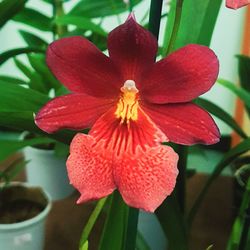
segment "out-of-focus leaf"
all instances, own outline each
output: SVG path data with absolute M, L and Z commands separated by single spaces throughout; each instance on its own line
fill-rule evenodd
M 0 161 L 4 160 L 12 154 L 21 149 L 27 146 L 32 146 L 40 144 L 53 142 L 54 140 L 47 138 L 43 137 L 41 138 L 35 138 L 27 140 L 20 141 L 12 140 L 0 140 L 0 149 L 1 147 L 0 154 Z
M 174 45 L 174 49 L 177 49 L 188 44 L 192 43 L 196 43 L 209 46 L 216 21 L 222 0 L 217 0 L 213 1 L 209 0 L 185 0 L 183 4 L 183 9 L 182 13 L 180 26 L 175 44 Z M 166 34 L 164 39 L 163 50 L 163 55 L 167 54 L 166 53 L 167 49 L 170 39 L 172 29 L 175 15 L 176 1 L 172 1 L 171 9 L 169 14 L 168 21 L 166 28 Z
M 16 58 L 14 58 L 14 62 L 18 68 L 22 71 L 23 74 L 26 75 L 29 80 L 29 87 L 34 90 L 39 91 L 39 92 L 47 94 L 48 93 L 50 88 L 47 83 L 48 82 L 44 82 L 41 76 L 36 72 L 32 70 L 26 65 Z
M 19 30 L 19 32 L 23 39 L 27 44 L 28 46 L 33 47 L 39 47 L 46 48 L 48 45 L 48 43 L 36 35 L 33 34 L 29 32 L 23 30 Z
M 45 56 L 41 54 L 29 54 L 28 57 L 29 61 L 31 65 L 37 73 L 39 73 L 43 80 L 44 86 L 45 84 L 48 90 L 52 88 L 53 88 L 56 90 L 61 87 L 61 86 L 60 82 L 56 79 L 49 69 L 45 61 Z
M 84 29 L 85 30 L 89 30 L 93 32 L 101 35 L 106 36 L 107 34 L 100 26 L 94 23 L 89 19 L 84 17 L 75 16 L 71 15 L 65 15 L 58 17 L 55 21 L 55 23 L 59 25 L 74 25 L 78 28 Z
M 233 226 L 229 241 L 227 246 L 227 250 L 237 250 L 246 249 L 246 250 L 248 249 L 241 245 L 242 234 L 244 230 L 244 225 L 246 222 L 248 218 L 247 211 L 248 207 L 250 207 L 250 177 L 249 177 L 243 197 L 239 211 L 238 215 L 235 220 Z M 245 233 L 248 233 L 249 229 L 249 227 L 247 228 Z
M 242 154 L 250 150 L 250 138 L 244 140 L 239 144 L 226 153 L 222 159 L 216 166 L 214 170 L 205 184 L 203 188 L 190 211 L 188 220 L 190 225 L 191 224 L 207 192 L 209 188 L 213 182 L 229 164 Z
M 45 104 L 49 99 L 47 96 L 40 93 L 31 89 L 25 88 L 19 85 L 15 85 L 1 82 L 0 87 L 0 111 L 12 111 L 10 112 L 19 111 L 30 111 L 35 112 Z
M 59 157 L 64 157 L 65 159 L 68 155 L 69 153 L 69 146 L 64 144 L 65 143 L 57 142 L 55 144 L 55 150 L 54 148 L 55 154 L 55 155 Z
M 158 218 L 161 225 L 168 239 L 168 249 L 172 249 L 174 250 L 176 249 L 187 250 L 187 237 L 185 229 L 186 226 L 184 220 L 183 215 L 181 211 L 177 200 L 176 191 L 174 191 L 162 204 L 156 211 L 155 213 Z
M 150 248 L 142 234 L 138 231 L 137 233 L 136 244 L 136 250 L 150 250 Z
M 7 83 L 16 84 L 27 85 L 28 83 L 21 79 L 15 77 L 4 75 L 0 75 L 0 84 L 3 82 Z
M 27 0 L 4 0 L 0 2 L 0 28 L 9 20 L 14 16 L 20 11 L 24 8 L 24 6 L 27 1 Z
M 15 16 L 14 16 L 13 20 L 30 26 L 34 28 L 36 28 L 43 31 L 51 31 L 52 27 L 52 19 L 45 15 L 40 12 L 30 8 L 24 8 L 24 9 Z
M 0 65 L 1 65 L 9 59 L 18 55 L 23 54 L 27 54 L 33 52 L 41 53 L 45 53 L 45 50 L 41 48 L 33 47 L 27 47 L 23 48 L 19 48 L 13 49 L 6 51 L 1 54 L 0 55 Z
M 218 79 L 217 82 L 231 91 L 235 94 L 243 101 L 246 106 L 246 107 L 250 108 L 250 93 L 249 93 L 245 90 L 226 80 L 222 79 Z
M 69 13 L 71 15 L 84 17 L 88 18 L 103 17 L 118 14 L 124 12 L 128 10 L 128 6 L 127 5 L 124 1 L 120 0 L 100 0 L 96 1 L 90 0 L 83 0 L 77 3 Z M 133 4 L 134 6 L 142 1 L 143 0 L 133 0 Z
M 221 108 L 215 104 L 207 100 L 202 98 L 199 98 L 195 100 L 196 105 L 197 104 L 206 110 L 220 119 L 224 122 L 236 132 L 243 138 L 247 138 L 247 136 L 246 134 L 233 118 L 231 115 L 226 112 Z
M 112 250 L 123 249 L 124 237 L 124 231 L 125 227 L 124 226 L 126 222 L 127 218 L 128 211 L 128 207 L 123 201 L 118 192 L 119 191 L 115 191 L 110 197 L 111 198 L 111 202 L 108 214 L 105 225 L 103 231 L 101 242 L 99 246 L 99 250 L 108 250 L 106 249 Z

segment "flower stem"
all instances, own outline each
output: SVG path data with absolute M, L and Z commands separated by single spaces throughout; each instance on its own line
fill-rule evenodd
M 86 242 L 93 227 L 98 217 L 106 202 L 107 198 L 106 196 L 105 198 L 103 198 L 98 201 L 96 206 L 94 210 L 89 218 L 89 219 L 86 225 L 83 230 L 80 241 L 79 248 L 80 250 Z
M 151 0 L 150 10 L 149 19 L 149 30 L 158 40 L 160 26 L 161 16 L 162 8 L 162 4 L 163 0 Z
M 65 14 L 64 11 L 63 4 L 62 0 L 54 0 L 53 3 L 53 17 L 56 18 Z M 67 31 L 67 26 L 65 25 L 55 25 L 54 28 L 53 33 L 54 41 L 57 36 L 59 37 L 62 37 Z
M 174 48 L 174 46 L 177 36 L 180 24 L 182 12 L 183 1 L 185 0 L 177 0 L 176 7 L 174 22 L 173 28 L 172 31 L 170 38 L 170 39 L 166 53 L 166 55 L 172 52 Z

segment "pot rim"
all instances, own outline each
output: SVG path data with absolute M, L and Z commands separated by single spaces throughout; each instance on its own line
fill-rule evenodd
M 46 206 L 39 214 L 32 218 L 24 221 L 15 223 L 7 224 L 1 224 L 0 222 L 0 231 L 15 230 L 28 227 L 28 226 L 36 224 L 42 221 L 47 216 L 51 209 L 52 205 L 52 201 L 50 196 L 43 188 L 39 187 L 40 188 L 41 188 L 47 200 L 48 201 Z M 11 182 L 10 185 L 13 186 L 35 187 L 37 187 L 38 186 L 27 184 L 29 183 L 23 182 Z

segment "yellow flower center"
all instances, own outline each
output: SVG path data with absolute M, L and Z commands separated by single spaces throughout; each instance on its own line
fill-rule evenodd
M 126 80 L 123 87 L 121 89 L 122 94 L 117 104 L 117 108 L 115 114 L 115 116 L 119 119 L 120 117 L 122 123 L 127 122 L 125 123 L 129 124 L 130 120 L 135 121 L 138 119 L 138 109 L 139 105 L 138 100 L 138 89 L 137 89 L 134 81 L 132 80 Z

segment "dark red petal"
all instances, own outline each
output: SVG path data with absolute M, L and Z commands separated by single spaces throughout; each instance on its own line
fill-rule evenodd
M 249 4 L 250 4 L 250 0 L 227 0 L 226 3 L 226 5 L 228 8 L 237 9 Z
M 194 45 L 190 44 L 178 50 L 159 62 L 157 62 L 149 73 L 145 75 L 142 88 L 140 90 L 142 97 L 148 101 L 154 103 L 170 103 L 187 102 L 208 91 L 214 84 L 218 76 L 219 66 L 218 60 L 214 52 L 207 47 L 198 45 Z
M 97 146 L 94 137 L 83 134 L 77 134 L 71 143 L 70 148 L 70 155 L 66 163 L 70 182 L 76 189 L 78 189 L 81 195 L 77 203 L 98 199 L 108 195 L 108 194 L 112 193 L 115 188 L 115 185 L 113 179 L 111 159 L 112 159 L 111 155 L 107 155 L 103 148 L 101 143 L 97 144 Z
M 134 80 L 136 82 L 136 86 L 140 88 L 141 81 L 140 80 L 142 72 L 153 66 L 157 50 L 157 41 L 153 35 L 148 31 L 143 28 L 138 24 L 136 22 L 132 15 L 130 15 L 126 22 L 116 28 L 109 34 L 108 39 L 108 46 L 109 54 L 111 58 L 121 69 L 123 73 L 124 77 L 124 81 L 128 79 Z
M 104 55 L 104 54 L 85 38 L 78 36 L 75 37 L 63 38 L 52 43 L 47 50 L 47 64 L 59 81 L 61 81 L 70 91 L 75 92 L 87 93 L 88 95 L 92 95 L 98 97 L 111 97 L 118 94 L 123 83 L 123 81 L 115 66 L 108 57 Z
M 63 128 L 75 129 L 77 130 L 87 128 L 93 125 L 94 122 L 106 111 L 113 105 L 114 105 L 114 101 L 107 99 L 101 99 L 90 96 L 83 94 L 71 94 L 59 97 L 53 99 L 44 106 L 38 113 L 35 118 L 35 122 L 39 128 L 49 133 L 51 133 Z
M 125 202 L 130 206 L 142 209 L 148 212 L 154 212 L 154 211 L 174 189 L 178 172 L 177 166 L 178 156 L 170 147 L 160 145 L 155 147 L 147 147 L 144 152 L 139 146 L 136 155 L 132 156 L 126 153 L 119 159 L 115 159 L 114 166 L 114 178 L 120 192 Z
M 189 145 L 200 143 L 203 144 L 213 144 L 219 142 L 220 134 L 218 128 L 210 115 L 204 110 L 198 106 L 192 103 L 174 104 L 159 105 L 155 104 L 149 104 L 143 103 L 143 109 L 163 132 L 164 132 L 170 141 L 180 144 Z

